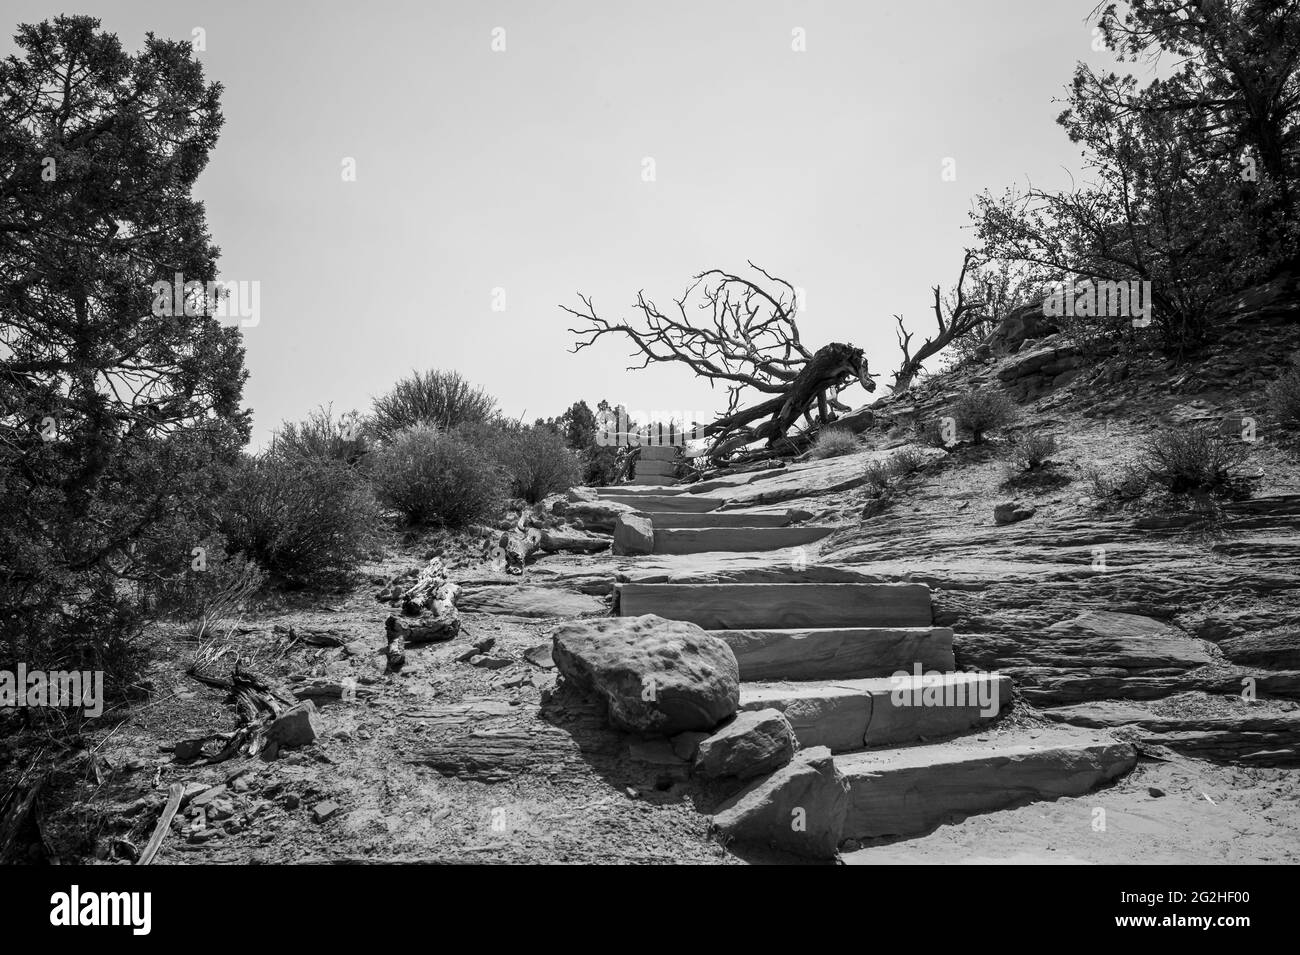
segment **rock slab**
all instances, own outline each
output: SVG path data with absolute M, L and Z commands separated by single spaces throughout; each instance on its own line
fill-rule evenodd
M 848 782 L 835 766 L 830 751 L 824 747 L 815 747 L 798 753 L 790 763 L 747 788 L 725 803 L 713 817 L 712 824 L 722 835 L 738 842 L 770 846 L 800 856 L 817 859 L 833 859 L 842 836 L 849 803 Z

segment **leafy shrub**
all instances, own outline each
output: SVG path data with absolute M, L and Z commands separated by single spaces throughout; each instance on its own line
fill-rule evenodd
M 1000 390 L 992 387 L 983 387 L 974 389 L 954 402 L 951 412 L 958 424 L 972 432 L 974 443 L 980 445 L 988 432 L 1002 427 L 1012 422 L 1017 414 L 1016 404 Z
M 562 435 L 548 426 L 506 430 L 498 441 L 493 454 L 510 482 L 512 495 L 534 504 L 550 494 L 566 490 L 581 481 L 582 467 L 578 456 L 568 448 Z
M 846 429 L 830 427 L 819 432 L 809 452 L 810 457 L 814 459 L 822 459 L 841 456 L 862 450 L 863 444 L 859 437 Z
M 482 448 L 458 431 L 443 431 L 429 425 L 418 425 L 400 432 L 375 457 L 372 481 L 380 501 L 397 510 L 411 523 L 435 524 L 450 528 L 458 528 L 474 523 L 490 523 L 508 492 L 507 480 L 494 458 L 495 448 Z
M 1020 471 L 1031 471 L 1042 467 L 1057 449 L 1057 442 L 1055 437 L 1049 434 L 1037 433 L 1025 433 L 1017 436 L 1012 443 L 1009 459 L 1013 467 Z
M 243 554 L 286 584 L 319 588 L 340 584 L 351 576 L 376 539 L 380 514 L 365 480 L 353 469 L 335 462 L 267 454 L 244 460 L 238 469 L 237 478 L 223 501 L 222 529 L 233 552 Z
M 1224 437 L 1213 425 L 1190 428 L 1164 428 L 1152 435 L 1143 445 L 1144 465 L 1152 481 L 1174 494 L 1234 495 L 1242 489 L 1237 471 L 1247 455 L 1247 447 L 1240 440 Z
M 456 371 L 431 370 L 423 373 L 413 372 L 411 376 L 399 381 L 388 394 L 375 399 L 370 420 L 370 428 L 378 440 L 385 442 L 393 440 L 399 432 L 417 425 L 430 425 L 446 430 L 493 420 L 497 413 L 497 402 L 485 390 L 472 384 Z
M 1300 432 L 1300 368 L 1293 368 L 1270 384 L 1266 390 L 1267 407 L 1272 418 L 1294 436 Z
M 348 412 L 335 419 L 330 406 L 317 408 L 302 422 L 284 422 L 273 438 L 271 452 L 278 455 L 302 457 L 353 464 L 359 463 L 370 449 L 366 426 L 356 411 Z

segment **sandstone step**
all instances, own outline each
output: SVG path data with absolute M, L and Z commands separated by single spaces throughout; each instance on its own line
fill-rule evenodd
M 629 484 L 597 488 L 593 489 L 599 499 L 621 499 L 635 497 L 643 500 L 650 497 L 671 496 L 683 493 L 682 489 L 646 484 Z
M 838 679 L 884 677 L 902 669 L 910 672 L 915 664 L 920 664 L 923 670 L 945 672 L 954 670 L 953 631 L 945 627 L 919 627 L 915 628 L 859 628 L 714 630 L 710 632 L 726 641 L 731 647 L 739 663 L 741 679 L 749 681 Z
M 1064 732 L 1054 727 L 1026 738 L 1024 729 L 977 738 L 969 736 L 941 743 L 839 755 L 834 763 L 850 784 L 850 803 L 842 837 L 862 839 L 919 835 L 941 824 L 1031 801 L 1083 794 L 1131 770 L 1137 761 L 1133 747 L 1100 733 Z
M 742 527 L 784 527 L 792 522 L 791 515 L 783 513 L 753 513 L 741 511 L 690 513 L 677 513 L 643 510 L 639 510 L 640 515 L 650 518 L 656 530 L 675 528 Z
M 655 484 L 660 483 L 660 479 L 665 477 L 676 478 L 678 471 L 677 467 L 671 462 L 650 461 L 648 462 L 638 462 L 635 468 L 635 478 L 646 484 Z
M 679 445 L 652 445 L 642 447 L 639 452 L 639 463 L 654 461 L 676 461 L 682 458 L 683 447 Z
M 925 737 L 950 736 L 993 719 L 1011 699 L 1011 678 L 989 673 L 936 673 L 893 678 L 771 683 L 741 683 L 740 707 L 747 710 L 774 708 L 785 712 L 802 747 L 826 746 L 833 752 L 849 752 L 868 747 L 912 742 Z
M 927 627 L 933 624 L 929 588 L 922 584 L 908 583 L 675 584 L 623 583 L 616 588 L 621 615 L 630 616 L 652 613 L 668 619 L 687 620 L 707 629 L 812 628 L 849 627 Z
M 626 493 L 608 494 L 601 494 L 601 499 L 624 504 L 637 508 L 678 513 L 685 512 L 700 513 L 714 510 L 723 502 L 715 498 L 694 497 L 680 494 L 674 496 L 670 490 L 667 494 L 664 488 L 655 488 L 652 493 Z
M 831 526 L 803 525 L 792 527 L 720 527 L 698 528 L 663 528 L 655 525 L 654 553 L 674 554 L 725 552 L 768 551 L 795 547 L 811 543 L 832 533 L 836 528 Z

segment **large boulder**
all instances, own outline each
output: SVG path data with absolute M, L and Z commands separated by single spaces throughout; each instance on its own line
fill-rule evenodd
M 841 840 L 849 804 L 848 782 L 835 766 L 829 748 L 819 746 L 800 751 L 790 763 L 729 799 L 713 817 L 712 824 L 723 835 L 738 842 L 770 846 L 801 856 L 820 859 L 834 858 Z
M 619 516 L 615 524 L 613 534 L 613 551 L 615 555 L 626 556 L 651 554 L 654 546 L 654 534 L 652 522 L 649 518 L 633 514 L 624 514 Z
M 742 712 L 710 736 L 699 742 L 695 757 L 695 769 L 702 775 L 708 777 L 733 777 L 744 780 L 767 774 L 790 762 L 797 748 L 794 730 L 782 711 L 772 708 Z
M 649 615 L 605 618 L 566 624 L 554 631 L 552 658 L 565 679 L 581 691 L 601 697 L 606 703 L 611 724 L 627 731 L 670 735 L 686 731 L 709 731 L 734 714 L 739 706 L 739 669 L 733 652 L 725 642 L 695 625 Z

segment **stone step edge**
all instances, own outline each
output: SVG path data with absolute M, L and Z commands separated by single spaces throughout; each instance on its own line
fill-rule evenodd
M 787 716 L 802 747 L 826 746 L 834 753 L 848 753 L 872 747 L 890 746 L 926 738 L 949 737 L 995 719 L 1012 700 L 1012 680 L 999 673 L 938 672 L 918 674 L 914 672 L 896 677 L 772 682 L 741 682 L 739 707 L 743 710 L 779 709 Z

